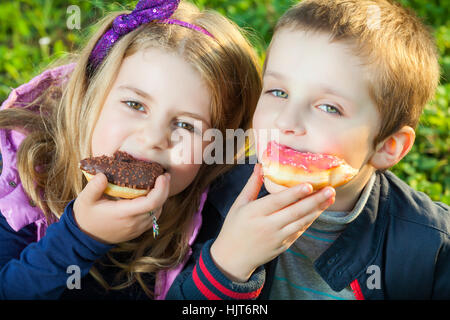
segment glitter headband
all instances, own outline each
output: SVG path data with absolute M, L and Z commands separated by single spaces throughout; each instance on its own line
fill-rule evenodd
M 89 69 L 94 71 L 108 53 L 111 48 L 121 37 L 134 30 L 143 24 L 153 22 L 179 25 L 191 29 L 195 30 L 214 38 L 207 30 L 198 26 L 179 20 L 169 18 L 177 8 L 180 0 L 140 0 L 137 4 L 135 9 L 129 14 L 120 15 L 115 18 L 110 29 L 104 33 L 95 46 L 89 57 Z

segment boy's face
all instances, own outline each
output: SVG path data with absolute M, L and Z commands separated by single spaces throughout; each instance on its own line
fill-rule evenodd
M 261 129 L 275 129 L 279 135 L 279 143 L 300 151 L 335 155 L 343 159 L 354 168 L 361 169 L 360 174 L 367 174 L 367 164 L 374 151 L 372 145 L 379 126 L 379 116 L 369 94 L 367 76 L 367 72 L 360 59 L 352 53 L 350 45 L 342 42 L 329 43 L 329 34 L 307 32 L 289 29 L 283 29 L 277 32 L 272 42 L 264 76 L 263 88 L 253 120 L 253 126 L 257 135 L 257 152 L 259 160 L 266 147 L 267 142 L 261 135 Z M 265 185 L 268 192 L 276 192 L 285 188 L 266 179 Z M 366 182 L 356 176 L 352 181 L 336 189 L 348 188 Z

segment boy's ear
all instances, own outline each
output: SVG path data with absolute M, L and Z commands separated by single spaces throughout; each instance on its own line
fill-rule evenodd
M 415 131 L 409 126 L 404 126 L 399 130 L 377 145 L 375 153 L 371 158 L 370 163 L 377 169 L 388 169 L 396 164 L 409 152 L 413 145 L 415 138 Z

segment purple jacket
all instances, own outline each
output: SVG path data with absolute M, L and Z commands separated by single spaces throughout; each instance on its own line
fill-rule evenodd
M 3 160 L 3 166 L 0 178 L 0 210 L 13 230 L 17 231 L 27 225 L 34 223 L 37 225 L 37 242 L 44 235 L 47 228 L 47 223 L 42 211 L 31 203 L 23 188 L 16 165 L 17 160 L 16 153 L 25 136 L 24 134 L 14 130 L 10 130 L 0 129 L 0 148 Z M 35 99 L 52 84 L 59 84 L 66 80 L 76 64 L 69 64 L 53 69 L 47 70 L 34 78 L 29 82 L 20 86 L 12 91 L 7 99 L 2 104 L 0 109 L 5 109 L 13 107 L 23 107 Z
M 36 206 L 34 206 L 26 194 L 23 188 L 16 165 L 17 161 L 17 151 L 23 140 L 26 136 L 20 131 L 0 129 L 0 149 L 2 157 L 3 166 L 0 177 L 0 211 L 3 215 L 10 226 L 16 232 L 28 225 L 34 223 L 37 227 L 36 242 L 44 237 L 48 226 L 43 212 Z M 29 82 L 20 86 L 12 91 L 7 99 L 2 104 L 0 109 L 4 109 L 24 106 L 36 99 L 41 93 L 52 85 L 59 85 L 67 81 L 76 64 L 72 63 L 52 69 L 47 70 L 34 78 Z M 189 253 L 185 258 L 182 264 L 171 270 L 159 272 L 156 277 L 155 290 L 156 299 L 164 299 L 170 287 L 177 275 L 181 272 L 193 251 L 189 249 Z M 201 213 L 208 193 L 208 189 L 202 194 L 199 208 L 194 217 L 192 232 L 189 242 L 190 247 L 195 240 L 202 223 L 202 217 Z

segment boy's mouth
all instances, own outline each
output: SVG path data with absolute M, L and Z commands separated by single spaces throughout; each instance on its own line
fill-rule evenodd
M 318 153 L 314 153 L 307 151 L 298 150 L 288 146 L 280 144 L 275 141 L 270 141 L 267 146 L 266 150 L 264 153 L 267 158 L 285 165 L 289 165 L 302 168 L 309 171 L 314 166 L 316 169 L 327 170 L 338 166 L 342 160 L 333 155 Z
M 281 145 L 274 141 L 271 141 L 264 152 L 261 160 L 264 176 L 276 184 L 285 187 L 291 187 L 301 183 L 310 183 L 315 190 L 328 186 L 336 187 L 346 183 L 352 179 L 359 171 L 353 168 L 342 159 L 332 155 L 298 151 L 287 146 Z

